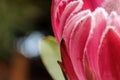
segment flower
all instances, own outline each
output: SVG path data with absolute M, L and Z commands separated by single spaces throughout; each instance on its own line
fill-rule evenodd
M 62 59 L 62 63 L 61 65 L 66 75 L 69 80 L 115 80 L 119 80 L 120 78 L 120 64 L 119 60 L 120 56 L 120 49 L 119 51 L 120 45 L 120 15 L 120 11 L 118 6 L 120 5 L 120 1 L 118 0 L 115 1 L 111 0 L 90 0 L 92 1 L 84 0 L 53 0 L 52 3 L 52 20 L 53 30 L 57 39 L 58 43 L 60 46 L 61 53 Z

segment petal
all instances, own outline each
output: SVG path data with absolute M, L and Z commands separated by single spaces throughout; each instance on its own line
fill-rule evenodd
M 59 43 L 60 43 L 60 40 L 58 38 L 58 30 L 60 20 L 59 22 L 59 20 L 64 10 L 64 9 L 69 2 L 73 0 L 52 0 L 51 14 L 52 24 L 53 30 L 56 37 Z
M 99 63 L 100 71 L 102 79 L 103 80 L 120 80 L 120 60 L 119 62 L 120 58 L 120 34 L 117 33 L 113 30 L 111 29 L 110 28 L 105 36 L 104 40 L 103 40 L 99 55 Z
M 92 1 L 87 0 L 83 0 L 84 4 L 83 6 L 83 10 L 90 9 L 92 11 L 96 9 L 97 7 L 101 6 L 101 4 L 105 1 L 103 0 L 90 0 Z
M 81 10 L 84 10 L 89 9 L 93 11 L 94 9 L 102 4 L 103 0 L 94 0 L 90 1 L 86 0 L 52 0 L 51 16 L 52 20 L 52 24 L 54 33 L 58 41 L 59 44 L 62 37 L 62 35 L 64 28 L 64 26 L 68 17 L 71 15 L 69 14 L 72 14 Z M 83 4 L 84 1 L 84 6 Z
M 109 13 L 111 13 L 113 11 L 118 12 L 116 13 L 120 14 L 120 7 L 119 9 L 120 5 L 120 0 L 114 0 L 116 1 L 112 0 L 105 0 L 102 5 L 103 8 Z
M 71 62 L 71 60 L 68 54 L 68 53 L 64 40 L 62 40 L 60 46 L 61 53 L 62 59 L 62 67 L 67 76 L 68 79 L 71 80 L 78 80 L 78 79 L 74 71 L 73 66 Z
M 77 26 L 76 24 L 78 20 L 79 20 L 79 21 L 84 19 L 90 15 L 90 11 L 88 10 L 84 10 L 86 11 L 83 11 L 72 16 L 71 17 L 71 18 L 67 20 L 63 33 L 63 37 L 65 41 L 67 49 L 68 47 L 69 49 L 68 45 L 69 47 L 70 36 L 73 29 L 73 28 Z
M 74 15 L 74 13 L 76 13 L 80 11 L 82 6 L 82 2 L 78 1 L 73 1 L 69 3 L 64 10 L 62 15 L 60 19 L 60 24 L 58 30 L 59 28 L 58 34 L 58 36 L 61 40 L 63 32 L 63 31 L 68 18 L 72 15 Z
M 98 60 L 99 56 L 98 58 L 99 53 L 98 55 L 100 43 L 102 38 L 103 32 L 105 31 L 106 25 L 106 20 L 107 14 L 103 9 L 99 8 L 98 9 L 97 8 L 93 14 L 95 20 L 93 21 L 92 22 L 93 26 L 90 33 L 89 37 L 87 41 L 86 48 L 85 46 L 86 49 L 85 50 L 90 66 L 92 71 L 96 78 L 96 80 L 99 80 L 100 78 L 99 69 L 98 64 Z
M 84 0 L 83 0 L 84 4 L 82 9 L 84 10 L 89 9 L 93 11 L 96 7 L 93 6 L 92 1 Z
M 115 12 L 111 12 L 111 13 L 108 19 L 108 26 L 112 26 L 116 28 L 115 29 L 119 32 L 120 32 L 120 16 Z
M 69 44 L 69 52 L 70 58 L 72 62 L 72 63 L 74 66 L 73 67 L 75 71 L 75 72 L 79 78 L 79 80 L 86 80 L 86 78 L 83 66 L 83 59 L 84 49 L 86 42 L 86 41 L 88 37 L 89 32 L 91 27 L 91 22 L 92 18 L 90 14 L 89 16 L 88 16 L 85 18 L 78 20 L 79 21 L 75 23 L 76 27 L 75 26 L 73 30 L 72 30 L 70 39 Z
M 100 6 L 106 1 L 104 0 L 93 0 L 91 1 L 95 3 L 93 4 L 95 7 Z
M 81 4 L 82 1 L 81 0 L 80 1 L 79 0 L 76 1 L 76 0 L 52 0 L 52 7 L 51 7 L 51 19 L 52 19 L 52 26 L 53 26 L 53 30 L 56 37 L 58 41 L 58 43 L 60 43 L 60 39 L 61 39 L 61 37 L 59 37 L 61 34 L 59 34 L 60 32 L 58 33 L 61 20 L 60 19 L 63 14 L 63 12 L 65 12 L 64 15 L 66 15 L 66 14 L 69 15 L 70 14 L 70 11 L 72 12 L 76 8 L 76 3 L 75 2 L 80 3 Z M 68 12 L 65 12 L 66 9 L 65 8 L 66 8 L 66 6 L 67 6 L 73 2 L 73 4 L 68 7 L 67 7 L 69 9 L 67 10 Z M 63 17 L 66 20 L 67 18 Z M 61 23 L 62 25 L 63 23 Z M 77 7 L 80 8 L 80 7 Z M 65 14 L 65 13 L 67 13 Z M 62 27 L 64 26 L 64 25 Z
M 86 76 L 87 80 L 96 80 L 95 77 L 92 72 L 90 67 L 88 59 L 86 53 L 84 53 L 83 59 L 83 63 Z

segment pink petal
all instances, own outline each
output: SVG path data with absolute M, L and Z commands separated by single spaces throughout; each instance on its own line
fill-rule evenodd
M 52 24 L 53 30 L 56 37 L 59 43 L 60 43 L 60 40 L 58 38 L 58 28 L 60 20 L 59 22 L 59 20 L 62 14 L 64 9 L 68 3 L 69 2 L 72 0 L 52 0 L 51 14 Z
M 71 18 L 67 20 L 63 33 L 63 37 L 65 41 L 67 49 L 68 47 L 69 49 L 68 45 L 69 47 L 70 36 L 73 29 L 73 28 L 77 26 L 76 24 L 78 20 L 82 20 L 88 16 L 90 15 L 90 11 L 88 10 L 84 10 L 86 11 L 83 11 L 72 16 L 71 17 Z
M 83 66 L 83 59 L 84 49 L 86 42 L 86 41 L 88 37 L 89 32 L 91 27 L 91 21 L 92 19 L 90 15 L 85 18 L 78 20 L 79 21 L 75 23 L 76 27 L 75 26 L 73 30 L 72 30 L 70 39 L 69 44 L 69 52 L 70 58 L 72 62 L 72 63 L 74 66 L 73 67 L 75 71 L 75 72 L 77 75 L 79 79 L 80 80 L 86 80 L 86 77 Z
M 84 5 L 83 6 L 83 10 L 90 9 L 92 11 L 96 9 L 97 7 L 101 6 L 104 1 L 105 0 L 83 0 Z
M 112 12 L 109 17 L 108 20 L 108 26 L 113 26 L 119 33 L 120 31 L 120 16 L 118 15 L 116 14 L 118 13 Z
M 82 9 L 84 10 L 89 9 L 93 11 L 96 7 L 93 6 L 92 1 L 84 0 L 83 1 L 84 4 Z
M 78 80 L 78 78 L 75 73 L 73 67 L 72 62 L 71 64 L 71 60 L 68 54 L 68 53 L 64 40 L 62 40 L 61 43 L 60 47 L 62 59 L 62 65 L 63 69 L 66 74 L 68 79 L 71 80 Z
M 64 10 L 62 15 L 60 19 L 60 24 L 58 30 L 59 28 L 58 35 L 58 36 L 61 40 L 62 37 L 64 28 L 68 18 L 71 16 L 69 15 L 74 15 L 74 13 L 76 13 L 80 11 L 82 6 L 82 2 L 78 1 L 73 1 L 69 3 Z
M 103 32 L 105 31 L 106 25 L 106 17 L 107 15 L 103 9 L 99 8 L 97 9 L 96 9 L 94 13 L 93 14 L 93 15 L 95 19 L 93 22 L 93 26 L 91 30 L 91 32 L 87 41 L 86 47 L 84 48 L 86 48 L 85 52 L 86 52 L 89 63 L 92 71 L 96 78 L 96 80 L 99 80 L 100 78 L 99 69 L 98 64 L 98 60 L 99 56 L 98 58 L 99 53 L 98 55 L 100 43 L 102 38 Z
M 54 33 L 58 41 L 59 44 L 60 42 L 61 37 L 59 37 L 59 32 L 58 34 L 59 29 L 59 25 L 61 21 L 60 19 L 62 15 L 64 10 L 69 3 L 71 2 L 75 3 L 73 2 L 78 2 L 79 1 L 71 0 L 52 0 L 52 4 L 51 13 L 52 24 Z M 72 6 L 70 11 L 72 11 L 72 8 L 74 11 L 74 6 L 76 6 L 76 3 L 71 5 Z M 69 12 L 68 11 L 68 13 L 69 13 Z M 66 19 L 66 18 L 65 17 L 65 19 Z M 63 26 L 62 25 L 62 27 L 63 27 Z
M 83 59 L 83 63 L 86 76 L 87 80 L 96 80 L 95 77 L 92 72 L 90 67 L 88 59 L 86 53 L 84 53 Z
M 120 34 L 118 35 L 119 34 L 114 31 L 115 30 L 109 29 L 108 33 L 106 34 L 104 40 L 103 40 L 99 55 L 99 61 L 100 71 L 102 79 L 103 80 L 120 80 L 120 60 L 119 62 L 120 58 Z
M 120 14 L 120 7 L 119 9 L 120 5 L 120 0 L 114 0 L 116 1 L 112 0 L 105 0 L 102 4 L 102 6 L 109 14 L 113 11 L 118 12 L 116 13 Z
M 91 1 L 95 4 L 93 4 L 95 7 L 102 6 L 102 4 L 106 1 L 104 0 L 93 0 Z

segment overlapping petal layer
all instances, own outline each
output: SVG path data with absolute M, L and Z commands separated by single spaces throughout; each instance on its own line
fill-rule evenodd
M 120 49 L 119 51 L 120 45 L 120 16 L 115 12 L 108 12 L 107 8 L 98 8 L 98 6 L 102 6 L 102 2 L 103 3 L 103 7 L 105 6 L 106 2 L 104 4 L 104 0 L 90 0 L 92 1 L 84 0 L 53 0 L 52 7 L 52 23 L 54 32 L 59 44 L 60 44 L 61 50 L 62 62 L 62 66 L 69 80 L 107 80 L 105 79 L 114 80 L 119 80 L 120 78 L 120 71 L 119 73 L 120 68 L 120 64 L 119 60 L 120 56 Z
M 52 3 L 51 14 L 52 22 L 53 30 L 58 41 L 60 43 L 61 38 L 62 40 L 63 29 L 64 31 L 64 26 L 66 23 L 66 21 L 68 18 L 69 17 L 76 14 L 77 13 L 83 10 L 90 9 L 91 11 L 95 10 L 95 8 L 101 5 L 104 0 L 90 0 L 92 1 L 84 0 L 53 0 Z
M 78 78 L 76 74 L 75 73 L 74 69 L 73 68 L 73 63 L 72 65 L 71 60 L 68 54 L 68 53 L 64 40 L 62 40 L 61 43 L 60 47 L 62 58 L 62 62 L 61 67 L 62 67 L 64 72 L 65 72 L 67 77 L 71 80 L 74 79 L 74 80 L 78 80 Z
M 120 49 L 119 51 L 120 45 L 120 35 L 119 37 L 120 33 L 119 35 L 112 29 L 109 29 L 104 39 L 100 50 L 99 63 L 100 68 L 101 80 L 107 80 L 105 79 L 114 80 L 119 80 L 120 78 L 120 71 L 119 73 L 120 69 L 120 61 L 119 63 L 120 55 Z
M 88 58 L 89 64 L 91 68 L 91 70 L 92 70 L 94 75 L 95 75 L 98 80 L 100 79 L 99 70 L 98 64 L 98 60 L 99 56 L 98 57 L 99 53 L 99 48 L 102 36 L 103 32 L 104 33 L 106 27 L 107 21 L 106 23 L 107 14 L 103 9 L 99 8 L 96 10 L 94 11 L 96 12 L 93 12 L 94 21 L 92 21 L 93 25 L 91 29 L 91 34 L 90 32 L 89 37 L 86 44 L 85 51 Z
M 73 14 L 81 10 L 81 9 L 83 2 L 80 0 L 53 0 L 52 3 L 51 13 L 53 14 L 51 14 L 52 22 L 53 30 L 58 41 L 60 43 L 61 38 L 62 40 L 62 35 L 64 27 L 65 24 L 67 19 L 70 15 L 71 14 Z

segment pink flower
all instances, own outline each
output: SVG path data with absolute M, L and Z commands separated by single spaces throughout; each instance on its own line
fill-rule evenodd
M 115 1 L 111 0 L 90 0 L 92 1 L 84 0 L 53 0 L 52 5 L 52 20 L 53 30 L 57 39 L 58 43 L 60 44 L 62 60 L 62 64 L 63 69 L 66 74 L 68 79 L 71 80 L 120 80 L 120 60 L 119 62 L 120 54 L 120 14 L 120 8 L 119 10 L 120 1 L 118 0 Z

